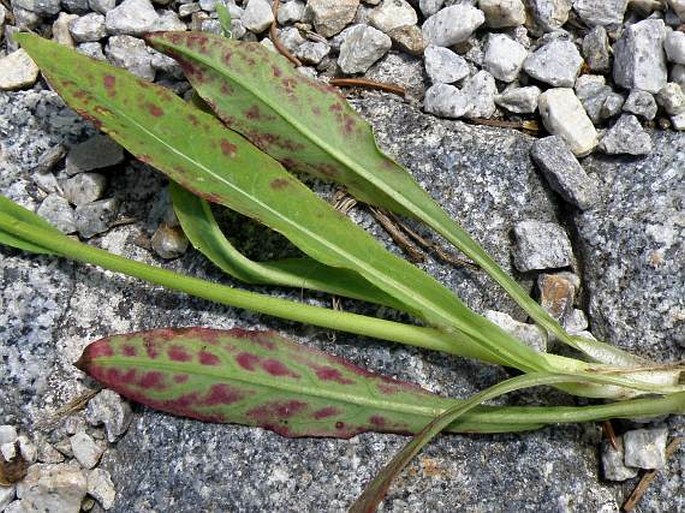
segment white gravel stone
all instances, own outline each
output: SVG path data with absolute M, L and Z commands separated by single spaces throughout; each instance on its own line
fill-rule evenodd
M 464 116 L 469 106 L 468 98 L 455 86 L 439 83 L 427 88 L 424 99 L 424 110 L 439 117 L 457 119 Z
M 14 499 L 16 495 L 16 485 L 11 485 L 9 486 L 0 486 L 0 511 L 6 511 L 5 509 Z
M 442 8 L 444 4 L 444 0 L 419 0 L 419 8 L 424 16 L 426 18 L 427 18 L 435 14 Z
M 662 88 L 656 96 L 656 101 L 666 112 L 666 113 L 674 116 L 684 111 L 685 111 L 685 94 L 680 86 L 674 82 L 669 82 Z
M 658 109 L 656 101 L 654 97 L 651 93 L 637 89 L 632 89 L 622 107 L 623 110 L 641 117 L 647 120 L 651 120 L 655 118 Z
M 673 129 L 680 131 L 681 131 L 685 130 L 685 112 L 682 113 L 677 115 L 671 116 L 671 121 Z
M 54 193 L 48 195 L 42 202 L 36 212 L 39 216 L 43 218 L 63 233 L 68 234 L 74 233 L 77 229 L 75 223 L 74 212 L 68 201 L 60 195 Z
M 555 223 L 535 221 L 530 220 L 517 223 L 514 228 L 514 233 L 516 241 L 514 252 L 514 263 L 517 269 L 522 272 L 566 267 L 572 264 L 572 250 L 570 240 L 562 227 Z
M 582 210 L 588 209 L 599 201 L 599 196 L 596 184 L 587 174 L 561 137 L 557 136 L 549 136 L 535 141 L 532 146 L 531 153 L 532 158 L 547 180 L 551 188 L 560 194 L 565 201 L 576 206 Z
M 392 45 L 390 37 L 378 30 L 368 25 L 360 24 L 347 30 L 345 38 L 340 48 L 338 63 L 342 71 L 347 74 L 362 73 L 368 70 L 371 66 L 388 52 Z
M 41 16 L 51 16 L 60 12 L 60 0 L 12 0 L 11 5 L 16 9 L 17 7 L 24 9 Z
M 658 428 L 656 429 L 640 429 L 627 431 L 624 435 L 624 440 L 625 454 L 624 461 L 627 466 L 648 469 L 660 469 L 664 467 L 666 462 L 666 456 L 665 452 L 668 435 L 668 428 Z
M 666 56 L 663 47 L 666 30 L 662 20 L 652 19 L 647 19 L 627 27 L 622 36 L 613 46 L 614 54 L 613 76 L 615 83 L 627 89 L 637 88 L 656 94 L 667 82 Z
M 268 29 L 274 20 L 273 12 L 270 4 L 265 0 L 249 0 L 242 15 L 241 20 L 246 29 L 258 35 Z
M 685 90 L 685 65 L 676 64 L 672 66 L 669 76 L 669 81 L 677 83 Z
M 371 11 L 368 18 L 368 23 L 372 26 L 386 33 L 397 27 L 416 25 L 418 18 L 415 10 L 406 0 L 384 0 L 380 5 Z
M 107 31 L 105 25 L 105 16 L 97 13 L 89 13 L 83 16 L 78 17 L 69 23 L 69 28 L 71 35 L 76 42 L 91 42 L 98 41 L 107 35 Z
M 610 155 L 620 154 L 639 155 L 645 155 L 650 153 L 652 149 L 652 143 L 650 135 L 644 130 L 635 116 L 630 114 L 624 114 L 605 134 L 599 145 L 599 149 Z
M 101 43 L 97 42 L 91 42 L 89 43 L 82 43 L 77 46 L 77 51 L 94 59 L 104 61 L 106 60 Z
M 116 0 L 89 0 L 88 2 L 90 9 L 98 13 L 105 14 L 111 10 L 116 6 Z
M 132 419 L 132 413 L 130 405 L 115 392 L 108 389 L 104 389 L 88 402 L 86 410 L 86 419 L 88 423 L 94 426 L 104 424 L 107 436 L 107 440 L 111 443 L 116 442 L 126 431 Z
M 578 98 L 571 88 L 557 88 L 546 91 L 539 96 L 538 105 L 543 123 L 550 134 L 559 135 L 566 143 L 576 156 L 584 156 L 590 153 L 598 143 L 598 135 L 596 130 Z
M 80 17 L 78 15 L 68 14 L 61 11 L 52 26 L 52 39 L 61 44 L 73 48 L 75 44 L 69 29 L 69 23 Z
M 621 93 L 612 92 L 608 94 L 600 110 L 600 119 L 605 120 L 610 119 L 621 113 L 622 107 L 625 102 L 625 98 Z
M 520 340 L 533 349 L 538 352 L 547 352 L 547 335 L 541 328 L 534 324 L 523 323 L 515 320 L 507 313 L 491 310 L 486 310 L 484 316 L 493 323 L 515 337 Z
M 496 83 L 494 77 L 485 70 L 481 70 L 473 76 L 466 80 L 462 88 L 462 93 L 467 97 L 468 103 L 468 107 L 465 116 L 469 118 L 488 118 L 492 116 L 496 109 L 494 98 L 497 93 Z
M 573 4 L 573 8 L 582 20 L 590 27 L 596 26 L 617 25 L 622 23 L 629 0 L 574 0 Z
M 495 78 L 504 82 L 511 82 L 516 79 L 528 54 L 528 52 L 524 46 L 503 34 L 492 33 L 488 37 L 483 60 L 483 68 L 492 74 Z
M 107 12 L 105 20 L 107 31 L 111 34 L 141 35 L 146 32 L 151 31 L 158 20 L 159 16 L 152 5 L 149 0 L 124 0 L 120 5 Z
M 36 462 L 37 458 L 37 449 L 36 445 L 32 443 L 26 435 L 21 435 L 17 437 L 17 442 L 19 442 L 20 452 L 22 457 L 28 464 L 32 464 Z
M 298 29 L 294 27 L 288 27 L 279 31 L 279 37 L 282 44 L 291 52 L 295 53 L 300 46 L 305 43 L 306 39 L 303 37 Z
M 79 431 L 70 437 L 70 445 L 74 456 L 81 466 L 87 469 L 92 469 L 97 465 L 104 450 L 104 447 L 97 443 L 93 438 L 83 431 Z
M 528 86 L 524 87 L 514 87 L 505 89 L 502 93 L 495 96 L 495 103 L 513 113 L 533 113 L 538 107 L 538 100 L 541 90 L 536 86 Z
M 88 474 L 87 483 L 87 492 L 91 497 L 95 498 L 105 511 L 112 508 L 115 502 L 116 492 L 110 474 L 105 469 L 95 468 Z
M 478 4 L 478 8 L 482 10 L 484 14 L 486 24 L 492 28 L 502 28 L 518 26 L 526 22 L 526 15 L 525 8 L 521 0 L 479 0 Z
M 527 57 L 522 67 L 527 74 L 536 79 L 556 87 L 572 87 L 580 71 L 583 60 L 575 44 L 569 41 L 556 40 L 546 44 Z
M 24 49 L 18 49 L 0 59 L 0 90 L 14 90 L 32 86 L 36 82 L 39 72 L 39 68 L 29 56 Z
M 469 72 L 469 67 L 465 59 L 450 49 L 433 45 L 428 45 L 424 52 L 424 64 L 426 72 L 432 83 L 452 83 L 460 80 L 468 76 Z
M 299 0 L 291 0 L 291 1 L 283 3 L 279 6 L 277 22 L 281 25 L 285 25 L 301 21 L 303 17 L 305 9 L 305 3 Z
M 18 433 L 15 427 L 11 425 L 7 424 L 5 425 L 0 425 L 0 445 L 7 443 L 13 443 L 18 437 Z
M 144 80 L 153 81 L 155 77 L 155 72 L 151 62 L 152 57 L 145 43 L 142 39 L 127 35 L 116 35 L 110 37 L 105 48 L 105 53 L 110 62 L 115 65 L 126 69 Z
M 359 6 L 359 0 L 308 0 L 307 4 L 307 8 L 311 13 L 316 31 L 319 35 L 328 38 L 341 32 L 346 26 L 352 22 Z
M 78 206 L 93 202 L 101 198 L 105 190 L 107 183 L 106 177 L 102 174 L 90 172 L 78 174 L 65 180 L 62 185 L 64 196 L 71 204 Z
M 666 36 L 664 43 L 664 47 L 668 60 L 677 64 L 685 64 L 685 33 L 675 30 L 677 31 L 670 31 Z
M 441 46 L 448 47 L 467 40 L 479 26 L 483 24 L 485 20 L 483 12 L 472 6 L 465 4 L 459 4 L 442 9 L 425 21 L 422 27 L 424 38 L 427 43 Z
M 152 27 L 151 31 L 183 31 L 187 30 L 185 23 L 181 21 L 176 13 L 172 11 L 162 11 L 159 17 Z M 237 32 L 234 31 L 234 37 L 238 38 Z M 239 20 L 234 19 L 233 22 L 238 22 Z
M 65 513 L 76 512 L 80 510 L 81 503 L 87 492 L 87 478 L 80 469 L 73 465 L 67 464 L 36 464 L 29 467 L 27 475 L 24 480 L 17 484 L 17 496 L 21 501 L 23 512 L 38 512 Z
M 572 0 L 526 0 L 527 7 L 536 25 L 545 32 L 551 32 L 557 30 L 563 26 L 568 19 L 572 4 Z
M 618 437 L 617 440 L 618 449 L 614 449 L 611 443 L 607 440 L 603 440 L 601 446 L 601 458 L 604 478 L 613 481 L 624 481 L 638 475 L 638 469 L 631 467 L 627 467 L 624 462 L 624 448 L 623 437 Z
M 313 65 L 317 65 L 330 53 L 330 47 L 327 43 L 316 41 L 306 41 L 298 47 L 296 55 L 304 64 Z

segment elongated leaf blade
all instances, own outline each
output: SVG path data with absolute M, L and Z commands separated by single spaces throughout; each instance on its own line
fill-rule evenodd
M 305 77 L 294 69 L 285 59 L 259 44 L 233 41 L 210 34 L 186 32 L 162 32 L 148 35 L 147 40 L 152 46 L 178 60 L 196 90 L 225 122 L 290 169 L 308 173 L 343 184 L 359 199 L 419 219 L 443 236 L 490 275 L 541 326 L 561 341 L 587 354 L 589 358 L 609 364 L 617 362 L 627 366 L 636 364 L 636 358 L 624 351 L 600 342 L 582 344 L 571 336 L 504 271 L 456 221 L 452 220 L 401 166 L 380 151 L 375 142 L 371 128 L 333 88 Z
M 236 423 L 267 428 L 286 436 L 316 436 L 349 437 L 369 430 L 408 433 L 418 431 L 433 415 L 454 403 L 424 391 L 413 385 L 370 373 L 343 360 L 291 342 L 275 333 L 238 330 L 223 331 L 198 328 L 165 329 L 108 337 L 88 345 L 76 366 L 102 383 L 128 398 L 162 411 L 206 421 Z
M 53 233 L 58 237 L 64 236 L 62 233 L 45 220 L 30 212 L 4 196 L 0 195 L 0 212 L 5 212 L 13 218 L 19 221 Z M 30 240 L 21 238 L 7 231 L 0 228 L 0 244 L 2 244 L 26 251 L 39 254 L 52 254 L 52 251 Z
M 358 274 L 345 269 L 330 267 L 308 258 L 294 258 L 262 263 L 253 261 L 241 254 L 230 242 L 223 233 L 212 213 L 208 202 L 172 182 L 169 186 L 175 212 L 190 243 L 223 271 L 247 283 L 280 286 L 314 290 L 388 306 L 403 311 L 404 306 L 365 280 Z
M 544 358 L 527 346 L 469 309 L 450 291 L 418 268 L 391 254 L 367 233 L 321 199 L 275 161 L 239 135 L 226 129 L 220 121 L 185 102 L 166 89 L 143 81 L 127 72 L 91 59 L 63 46 L 29 34 L 20 34 L 15 37 L 41 68 L 48 79 L 72 108 L 89 119 L 139 159 L 154 166 L 187 189 L 212 202 L 217 202 L 255 219 L 285 236 L 310 257 L 330 267 L 340 267 L 355 272 L 405 306 L 405 310 L 438 327 L 462 332 L 476 341 L 489 361 L 501 361 L 525 371 L 537 370 L 546 366 Z

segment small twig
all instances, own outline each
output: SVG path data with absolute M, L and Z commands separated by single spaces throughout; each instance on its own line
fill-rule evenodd
M 524 130 L 532 132 L 539 132 L 540 128 L 537 122 L 532 120 L 516 121 L 510 121 L 493 119 L 477 118 L 464 119 L 464 120 L 474 124 L 494 127 L 509 128 Z
M 377 221 L 391 237 L 396 244 L 406 253 L 412 262 L 424 262 L 425 258 L 424 254 L 384 211 L 381 210 L 374 207 L 369 207 L 372 214 Z
M 356 199 L 351 196 L 347 194 L 347 192 L 339 188 L 334 194 L 332 198 L 333 208 L 346 215 L 357 203 Z
M 37 422 L 36 427 L 41 430 L 50 428 L 63 418 L 71 414 L 84 408 L 90 400 L 98 394 L 103 389 L 99 386 L 93 390 L 89 390 L 67 403 L 48 417 Z
M 112 228 L 120 226 L 130 225 L 135 223 L 139 220 L 135 217 L 130 216 L 126 216 L 116 220 L 110 224 L 110 228 Z
M 286 48 L 280 40 L 277 33 L 277 22 L 278 12 L 280 4 L 280 0 L 274 0 L 272 8 L 274 19 L 270 27 L 269 33 L 271 40 L 278 51 L 292 63 L 298 67 L 302 66 L 301 61 Z
M 372 80 L 360 78 L 336 78 L 329 80 L 329 84 L 338 87 L 360 87 L 378 90 L 398 95 L 404 97 L 406 93 L 405 88 L 397 85 L 378 82 Z
M 618 441 L 617 437 L 613 428 L 613 426 L 610 420 L 606 420 L 601 423 L 602 429 L 613 449 L 617 451 L 619 450 Z
M 445 263 L 459 267 L 470 267 L 475 269 L 479 269 L 479 266 L 473 262 L 456 256 L 445 250 L 437 243 L 427 240 L 398 218 L 393 213 L 388 213 L 389 217 L 421 247 L 426 251 L 434 253 L 437 259 Z
M 646 492 L 658 473 L 657 469 L 645 472 L 633 491 L 623 505 L 622 509 L 626 512 L 630 512 L 635 508 Z M 683 438 L 674 438 L 669 444 L 666 449 L 666 459 L 670 458 L 678 448 L 683 440 Z

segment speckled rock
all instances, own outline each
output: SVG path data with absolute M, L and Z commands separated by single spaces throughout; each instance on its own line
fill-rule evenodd
M 601 452 L 603 475 L 605 479 L 616 481 L 624 481 L 638 475 L 638 468 L 627 467 L 624 462 L 624 449 L 623 438 L 619 436 L 618 441 L 618 447 L 616 450 L 607 439 L 602 442 Z
M 388 52 L 392 45 L 390 37 L 371 26 L 360 24 L 346 30 L 344 40 L 340 48 L 340 54 L 338 59 L 338 63 L 342 71 L 349 74 L 364 72 L 368 70 L 371 66 Z
M 17 485 L 17 496 L 21 501 L 22 511 L 33 512 L 53 511 L 63 513 L 74 511 L 79 511 L 81 502 L 87 492 L 87 481 L 80 469 L 68 464 L 38 464 L 30 466 L 27 477 Z
M 533 28 L 546 32 L 552 32 L 562 27 L 568 19 L 572 4 L 572 0 L 525 0 L 526 6 L 531 16 Z
M 393 29 L 399 27 L 416 25 L 418 19 L 415 9 L 405 0 L 384 0 L 369 14 L 368 23 L 372 26 L 383 32 L 388 33 Z
M 645 155 L 651 152 L 652 148 L 652 142 L 649 133 L 644 130 L 635 116 L 628 114 L 624 114 L 605 134 L 601 140 L 598 148 L 609 154 Z
M 59 230 L 66 234 L 70 234 L 76 232 L 77 228 L 75 224 L 74 212 L 68 201 L 57 193 L 53 193 L 48 195 L 42 202 L 36 213 L 42 217 Z
M 109 472 L 103 469 L 96 468 L 89 473 L 87 479 L 87 494 L 97 500 L 104 510 L 109 510 L 114 506 L 116 495 L 116 491 Z
M 532 77 L 555 87 L 572 87 L 580 71 L 583 60 L 574 43 L 569 41 L 555 40 L 543 46 L 526 58 L 523 67 L 524 71 Z
M 583 38 L 582 47 L 582 52 L 587 64 L 592 71 L 600 73 L 605 73 L 610 71 L 611 59 L 611 52 L 607 32 L 605 28 L 601 26 L 596 26 Z
M 656 115 L 658 107 L 655 98 L 651 93 L 637 89 L 632 89 L 622 107 L 623 110 L 641 117 L 647 120 L 652 120 Z
M 626 9 L 628 5 L 628 0 L 574 0 L 573 5 L 573 9 L 586 24 L 591 27 L 595 26 L 618 25 L 622 23 Z
M 267 0 L 250 0 L 247 3 L 241 18 L 241 20 L 246 29 L 254 33 L 258 34 L 263 32 L 269 28 L 274 20 L 273 12 L 271 6 Z
M 467 110 L 465 116 L 469 118 L 490 118 L 494 113 L 496 108 L 494 100 L 497 90 L 495 80 L 493 76 L 485 70 L 482 70 L 471 77 L 464 81 L 462 92 L 466 97 L 468 102 Z
M 468 64 L 464 58 L 448 48 L 432 45 L 426 47 L 424 54 L 424 63 L 426 72 L 432 83 L 440 83 L 449 84 L 460 80 L 468 76 L 469 72 Z
M 107 31 L 111 34 L 141 35 L 153 29 L 159 17 L 149 0 L 125 0 L 115 8 L 107 12 L 105 22 Z
M 69 28 L 71 35 L 76 42 L 89 42 L 98 41 L 107 35 L 107 31 L 105 25 L 105 18 L 102 14 L 96 13 L 90 13 L 74 19 L 69 23 Z
M 655 94 L 666 84 L 667 78 L 666 56 L 662 46 L 666 35 L 665 26 L 662 20 L 648 19 L 629 26 L 613 47 L 614 54 L 613 77 L 617 84 L 627 89 L 641 89 Z
M 496 104 L 514 113 L 532 113 L 536 111 L 538 106 L 538 100 L 541 90 L 537 86 L 515 87 L 509 87 L 499 94 L 494 98 Z
M 668 434 L 668 429 L 664 428 L 658 428 L 654 429 L 641 429 L 628 431 L 623 435 L 625 452 L 624 461 L 627 466 L 648 469 L 659 469 L 663 468 L 666 462 L 665 451 Z
M 307 7 L 312 14 L 314 26 L 317 33 L 327 38 L 335 35 L 341 32 L 346 26 L 352 22 L 356 13 L 359 4 L 359 0 L 308 0 Z
M 459 4 L 443 8 L 425 21 L 422 27 L 423 34 L 427 43 L 441 46 L 448 47 L 467 40 L 478 27 L 483 24 L 485 20 L 483 12 L 478 9 L 467 4 Z
M 523 272 L 566 267 L 571 265 L 573 259 L 571 243 L 563 228 L 555 223 L 527 220 L 515 224 L 514 233 L 516 240 L 516 244 L 514 252 L 514 262 L 518 270 Z
M 152 57 L 143 40 L 129 35 L 116 35 L 110 37 L 105 48 L 105 54 L 111 63 L 127 70 L 141 78 L 150 81 L 154 80 L 155 74 L 151 61 Z
M 109 198 L 85 204 L 77 207 L 74 212 L 74 222 L 78 232 L 84 238 L 89 238 L 108 230 L 111 224 L 116 217 L 118 209 L 118 201 L 114 198 Z
M 455 86 L 447 84 L 437 83 L 426 90 L 424 98 L 424 108 L 426 112 L 441 117 L 456 119 L 463 117 L 466 113 L 469 107 L 469 98 Z
M 121 398 L 116 392 L 108 389 L 104 389 L 88 402 L 86 413 L 86 418 L 89 423 L 94 426 L 98 426 L 104 424 L 107 438 L 110 443 L 114 443 L 125 433 L 128 428 L 132 418 L 132 412 L 129 403 Z
M 79 431 L 70 437 L 69 441 L 75 458 L 84 469 L 91 469 L 97 465 L 105 448 L 101 443 L 97 443 L 93 438 L 83 431 Z
M 107 183 L 106 177 L 102 174 L 89 172 L 90 173 L 80 173 L 72 177 L 65 180 L 62 185 L 64 196 L 71 204 L 78 206 L 93 202 L 101 198 L 105 190 Z
M 521 0 L 478 0 L 478 8 L 483 11 L 487 25 L 492 28 L 500 28 L 511 27 L 521 25 L 526 21 L 526 15 L 525 8 Z
M 501 34 L 490 34 L 487 40 L 483 62 L 483 68 L 489 72 L 495 78 L 504 82 L 511 82 L 516 79 L 528 54 L 528 52 L 524 46 L 505 35 Z

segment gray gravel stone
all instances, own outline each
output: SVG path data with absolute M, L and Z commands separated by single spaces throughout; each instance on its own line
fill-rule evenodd
M 155 70 L 153 69 L 151 61 L 152 57 L 145 43 L 142 39 L 127 35 L 116 35 L 110 37 L 105 48 L 105 54 L 111 63 L 127 70 L 144 80 L 153 81 L 155 77 Z
M 274 20 L 273 12 L 270 4 L 265 0 L 249 0 L 242 15 L 241 20 L 245 28 L 258 35 L 268 29 Z
M 676 83 L 671 82 L 666 84 L 658 93 L 656 96 L 656 101 L 664 110 L 668 115 L 677 115 L 685 111 L 685 94 L 680 86 Z
M 600 110 L 600 119 L 605 120 L 613 118 L 619 115 L 625 102 L 625 98 L 622 94 L 615 92 L 610 92 L 607 96 Z
M 77 231 L 75 223 L 74 211 L 67 200 L 55 193 L 48 195 L 41 204 L 36 213 L 45 219 L 63 233 L 70 234 Z
M 424 61 L 425 69 L 432 83 L 440 83 L 449 84 L 460 80 L 468 76 L 469 72 L 469 68 L 465 59 L 450 49 L 433 45 L 428 45 L 424 52 Z
M 115 198 L 108 198 L 83 205 L 76 208 L 74 212 L 74 221 L 80 236 L 86 239 L 107 231 L 116 217 L 119 204 Z
M 592 71 L 599 73 L 606 73 L 610 71 L 611 67 L 611 51 L 608 36 L 606 30 L 603 26 L 596 26 L 583 38 L 582 47 L 582 52 L 587 64 Z
M 469 100 L 467 96 L 454 86 L 441 83 L 437 83 L 426 90 L 424 101 L 424 110 L 428 113 L 441 117 L 456 119 L 463 117 L 466 113 L 469 106 Z
M 158 20 L 159 16 L 152 5 L 149 0 L 125 0 L 113 9 L 107 12 L 105 21 L 107 30 L 110 34 L 137 35 L 141 35 L 152 30 Z
M 111 443 L 115 442 L 127 431 L 132 419 L 132 412 L 129 403 L 121 398 L 116 392 L 108 389 L 104 389 L 88 402 L 86 410 L 86 419 L 88 423 L 94 426 L 98 426 L 104 424 L 107 440 Z
M 685 33 L 676 30 L 668 32 L 664 41 L 664 47 L 668 60 L 677 64 L 685 64 Z
M 279 31 L 279 37 L 281 42 L 288 50 L 292 52 L 296 52 L 300 45 L 304 44 L 306 40 L 301 34 L 297 28 L 293 27 L 288 27 Z
M 524 71 L 533 78 L 556 87 L 572 87 L 580 71 L 583 61 L 574 43 L 568 41 L 556 40 L 544 45 L 528 57 L 523 64 Z
M 372 10 L 368 18 L 368 24 L 386 33 L 397 27 L 417 25 L 418 19 L 415 9 L 405 0 L 385 0 Z
M 42 16 L 50 16 L 55 15 L 60 12 L 60 0 L 12 0 L 12 6 L 22 8 Z
M 87 493 L 96 500 L 102 507 L 106 511 L 112 508 L 115 504 L 116 492 L 110 473 L 103 469 L 97 468 L 88 473 L 87 482 Z
M 187 30 L 185 23 L 181 21 L 176 13 L 172 11 L 162 11 L 158 19 L 154 23 L 150 31 L 183 31 Z M 240 33 L 234 30 L 233 33 L 235 38 L 238 39 Z M 233 23 L 239 22 L 240 20 L 233 19 Z M 242 23 L 240 25 L 242 28 Z
M 305 3 L 299 0 L 293 0 L 281 4 L 278 11 L 278 18 L 277 20 L 280 25 L 292 24 L 301 21 L 303 17 L 305 9 Z
M 644 130 L 635 116 L 630 114 L 624 114 L 619 119 L 604 135 L 599 144 L 599 149 L 608 154 L 614 155 L 618 154 L 641 155 L 649 154 L 652 150 L 652 143 L 650 135 Z
M 580 76 L 577 80 L 574 88 L 576 95 L 581 102 L 590 119 L 597 125 L 603 119 L 602 114 L 602 109 L 607 99 L 612 93 L 612 88 L 606 85 L 605 77 L 601 75 L 587 75 Z
M 87 480 L 80 469 L 72 465 L 66 464 L 37 464 L 29 467 L 27 476 L 17 484 L 17 496 L 21 501 L 22 511 L 38 512 L 51 511 L 60 512 L 79 511 L 81 503 L 86 494 L 87 488 Z
M 509 315 L 505 313 L 492 310 L 487 310 L 484 315 L 489 320 L 501 328 L 538 352 L 546 352 L 547 348 L 547 335 L 541 328 L 534 324 L 530 324 L 517 321 Z
M 317 33 L 324 37 L 328 38 L 341 32 L 346 26 L 352 22 L 359 6 L 359 0 L 308 0 L 307 5 L 307 9 L 311 11 L 313 19 L 313 23 Z
M 15 90 L 31 86 L 36 82 L 39 72 L 38 67 L 23 49 L 19 49 L 3 57 L 0 57 L 0 90 Z
M 371 26 L 360 24 L 346 30 L 345 38 L 340 48 L 340 54 L 338 59 L 338 63 L 342 71 L 347 74 L 362 73 L 368 70 L 371 66 L 388 52 L 392 45 L 390 37 Z
M 69 30 L 75 42 L 91 42 L 98 41 L 107 35 L 107 30 L 105 26 L 105 16 L 97 13 L 90 13 L 72 20 L 69 24 Z
M 668 428 L 657 428 L 655 429 L 640 429 L 627 431 L 624 435 L 624 440 L 625 454 L 624 461 L 627 466 L 648 469 L 660 469 L 664 467 L 666 462 L 665 449 L 668 436 Z
M 523 272 L 558 268 L 570 266 L 573 260 L 573 255 L 570 241 L 564 229 L 556 223 L 529 220 L 517 223 L 514 227 L 514 233 L 516 241 L 514 251 L 514 263 L 517 269 Z
M 466 4 L 459 4 L 443 8 L 435 14 L 426 19 L 422 27 L 424 38 L 427 43 L 439 46 L 449 47 L 467 40 L 476 29 L 483 24 L 485 20 L 483 12 L 473 6 Z
M 568 19 L 569 14 L 571 10 L 572 4 L 572 0 L 525 0 L 526 5 L 534 21 L 535 25 L 545 32 L 552 32 L 562 27 Z
M 521 0 L 478 0 L 478 8 L 483 11 L 485 17 L 485 21 L 488 26 L 492 28 L 500 28 L 513 27 L 521 25 L 526 22 L 526 15 L 525 8 Z
M 61 2 L 63 9 L 67 12 L 77 14 L 86 14 L 89 9 L 89 0 L 62 0 Z
M 62 184 L 62 188 L 64 192 L 64 196 L 72 205 L 80 206 L 97 200 L 101 198 L 106 188 L 107 182 L 105 175 L 97 173 L 87 172 L 85 173 L 80 173 L 66 180 Z
M 72 451 L 76 460 L 77 460 L 82 467 L 89 470 L 95 467 L 98 463 L 104 451 L 104 447 L 96 442 L 92 437 L 83 431 L 79 431 L 69 438 Z
M 533 113 L 538 107 L 538 98 L 542 91 L 536 86 L 519 87 L 515 86 L 505 89 L 502 93 L 495 96 L 494 100 L 497 105 L 515 113 Z
M 670 7 L 679 18 L 681 21 L 685 21 L 685 0 L 667 0 Z
M 94 11 L 101 14 L 105 14 L 116 7 L 116 0 L 88 0 L 89 7 Z
M 626 112 L 634 114 L 648 120 L 652 120 L 656 115 L 658 107 L 655 98 L 651 93 L 637 89 L 633 89 L 629 94 L 622 108 Z
M 591 27 L 595 26 L 618 25 L 622 23 L 629 0 L 574 0 L 573 4 L 573 8 L 579 16 L 587 25 Z
M 5 508 L 15 499 L 16 493 L 16 485 L 10 485 L 8 486 L 0 486 L 0 511 L 6 512 L 9 510 Z
M 598 134 L 586 113 L 580 101 L 571 89 L 563 88 L 557 88 L 543 92 L 538 99 L 538 106 L 544 126 L 551 134 L 560 136 L 576 156 L 584 156 L 590 153 L 598 143 Z
M 627 467 L 624 462 L 624 450 L 623 437 L 617 437 L 617 441 L 618 449 L 615 449 L 608 440 L 603 440 L 601 447 L 601 458 L 604 478 L 613 481 L 624 481 L 638 475 L 638 468 Z
M 8 443 L 14 443 L 18 436 L 18 432 L 14 426 L 5 424 L 6 425 L 0 425 L 0 446 Z
M 561 137 L 555 136 L 551 136 L 534 141 L 531 153 L 533 159 L 546 178 L 551 188 L 560 194 L 567 202 L 576 206 L 582 210 L 590 208 L 599 201 L 599 195 L 596 184 L 587 174 Z
M 481 70 L 473 76 L 464 81 L 462 92 L 466 97 L 468 102 L 468 107 L 465 116 L 469 118 L 488 118 L 492 116 L 496 109 L 494 100 L 497 90 L 495 80 L 493 76 L 485 70 Z
M 665 26 L 662 20 L 648 19 L 629 26 L 625 29 L 621 38 L 613 46 L 614 55 L 613 76 L 615 83 L 627 89 L 641 89 L 655 94 L 666 84 L 667 76 L 666 59 L 663 44 L 665 37 Z
M 92 42 L 90 43 L 83 43 L 77 46 L 77 51 L 94 59 L 104 61 L 106 60 L 101 43 L 97 42 Z
M 307 41 L 299 46 L 296 52 L 296 56 L 305 64 L 314 65 L 318 65 L 330 52 L 330 47 L 327 43 L 321 42 Z
M 181 18 L 186 18 L 190 16 L 194 13 L 198 13 L 201 9 L 200 4 L 196 2 L 189 3 L 185 3 L 178 6 L 178 16 Z
M 495 78 L 504 82 L 511 82 L 516 79 L 528 54 L 528 52 L 524 46 L 503 34 L 493 34 L 488 36 L 483 63 L 483 68 L 492 74 Z

